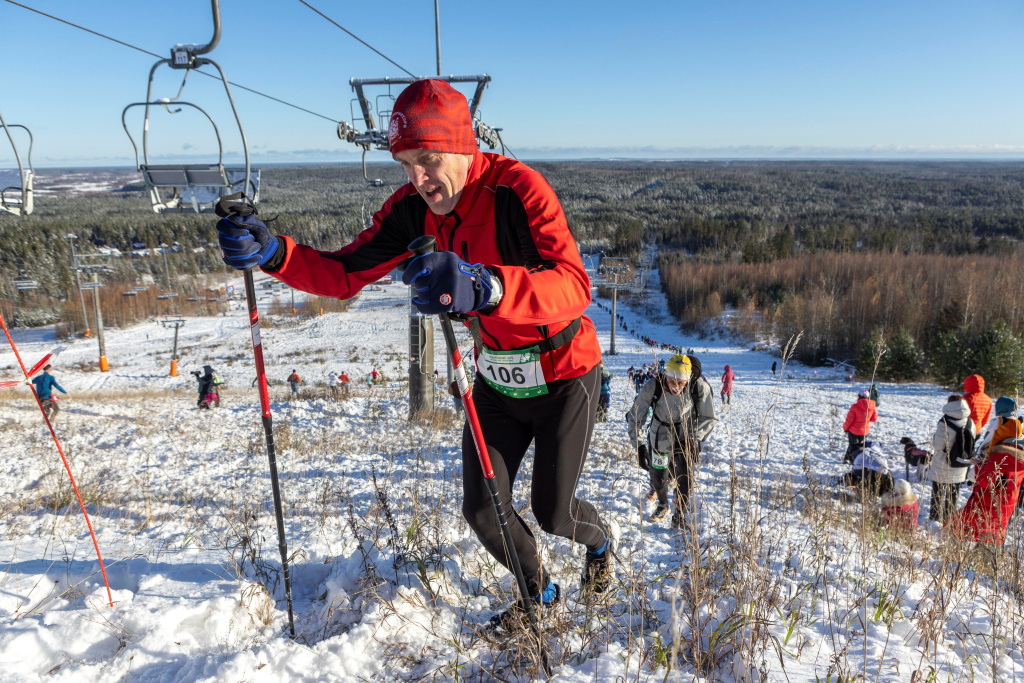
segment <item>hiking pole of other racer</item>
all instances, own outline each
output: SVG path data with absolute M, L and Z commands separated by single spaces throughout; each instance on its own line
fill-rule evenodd
M 251 267 L 243 271 L 245 290 L 249 316 L 260 401 L 270 470 L 272 489 L 280 551 L 290 634 L 295 638 L 290 576 L 277 465 L 267 381 L 262 348 L 256 297 Z M 246 198 L 244 193 L 237 193 L 220 198 L 215 209 L 216 214 L 222 218 L 234 216 L 257 215 L 257 210 Z
M 21 368 L 30 389 L 43 416 L 68 475 L 79 503 L 95 548 L 98 561 L 107 592 L 109 605 L 112 609 L 114 604 L 103 560 L 91 522 L 76 482 L 72 474 L 69 464 L 37 392 L 35 386 L 30 380 L 31 373 L 26 369 L 19 352 L 3 318 L 0 313 L 0 323 Z
M 446 314 L 440 314 L 439 318 L 472 437 L 491 499 L 498 521 L 507 556 L 516 578 L 520 595 L 530 623 L 538 639 L 538 644 L 543 668 L 546 675 L 551 676 L 550 666 L 540 633 L 539 623 L 507 522 L 494 479 L 495 475 L 487 449 L 468 380 L 455 336 L 451 320 Z M 413 241 L 408 247 L 411 252 L 418 256 L 436 251 L 436 237 L 425 235 Z

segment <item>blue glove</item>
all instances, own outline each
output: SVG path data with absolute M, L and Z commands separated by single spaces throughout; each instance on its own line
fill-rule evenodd
M 223 259 L 226 264 L 236 269 L 243 269 L 265 264 L 276 252 L 279 246 L 278 238 L 271 234 L 264 223 L 253 215 L 233 215 L 222 219 L 217 223 L 218 241 L 223 253 Z
M 484 308 L 489 302 L 492 293 L 491 274 L 480 264 L 470 265 L 457 257 L 454 253 L 443 251 L 416 256 L 407 266 L 403 274 L 403 283 L 412 286 L 418 294 L 412 300 L 421 313 L 429 315 L 453 312 L 463 313 Z

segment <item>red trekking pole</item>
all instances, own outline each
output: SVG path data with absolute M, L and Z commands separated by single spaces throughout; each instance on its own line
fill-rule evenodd
M 245 289 L 249 315 L 262 415 L 262 419 L 268 455 L 275 512 L 290 633 L 295 637 L 290 576 L 280 490 L 272 425 L 272 420 L 259 326 L 257 303 L 251 267 L 243 271 Z M 216 214 L 222 218 L 234 215 L 243 215 L 256 214 L 256 208 L 250 203 L 245 202 L 245 195 L 240 192 L 220 198 L 215 210 Z
M 530 623 L 538 639 L 538 645 L 545 674 L 550 678 L 551 670 L 541 636 L 539 623 L 507 522 L 507 518 L 500 500 L 494 479 L 494 473 L 477 414 L 469 383 L 455 336 L 451 320 L 446 314 L 438 315 L 443 332 L 468 423 L 495 512 L 498 520 L 507 558 L 516 578 L 520 595 Z M 425 234 L 413 241 L 408 248 L 416 256 L 436 252 L 436 238 Z

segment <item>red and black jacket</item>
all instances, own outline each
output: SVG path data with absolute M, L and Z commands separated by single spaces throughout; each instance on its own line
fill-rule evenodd
M 540 356 L 546 381 L 580 377 L 598 364 L 602 356 L 592 321 L 583 314 L 590 302 L 590 283 L 556 194 L 539 173 L 521 163 L 499 155 L 477 152 L 471 165 L 467 182 L 454 211 L 442 216 L 434 214 L 409 183 L 392 195 L 375 215 L 372 226 L 360 233 L 352 243 L 335 252 L 319 251 L 282 236 L 284 249 L 262 269 L 291 286 L 316 295 L 347 298 L 386 274 L 410 254 L 406 246 L 422 235 L 436 236 L 439 250 L 453 251 L 466 262 L 484 264 L 503 281 L 504 295 L 496 309 L 478 316 L 483 344 L 497 351 L 526 348 L 549 339 L 566 339 L 574 328 L 579 328 L 571 340 Z

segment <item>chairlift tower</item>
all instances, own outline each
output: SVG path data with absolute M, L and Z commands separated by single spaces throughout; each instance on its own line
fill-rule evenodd
M 105 350 L 105 341 L 103 331 L 103 322 L 100 297 L 101 283 L 98 276 L 103 273 L 107 273 L 111 271 L 110 263 L 111 257 L 105 254 L 84 254 L 78 256 L 78 263 L 77 268 L 91 276 L 91 280 L 81 285 L 83 289 L 88 289 L 92 291 L 97 334 L 99 361 L 99 367 L 102 372 L 107 372 L 109 368 Z
M 70 232 L 66 236 L 71 246 L 73 261 L 73 267 L 79 292 L 85 328 L 85 335 L 88 339 L 91 335 L 89 325 L 89 321 L 85 304 L 82 283 L 81 283 L 79 263 L 77 253 L 74 246 L 74 241 L 78 236 Z
M 19 186 L 6 186 L 0 181 L 0 214 L 4 213 L 22 217 L 29 215 L 33 212 L 34 204 L 33 196 L 34 174 L 31 158 L 32 148 L 34 143 L 32 135 L 28 128 L 19 124 L 12 124 L 8 125 L 0 113 L 0 125 L 6 134 L 14 153 L 18 168 Z M 23 165 L 21 157 L 12 132 L 11 128 L 21 128 L 28 136 L 29 143 L 27 155 L 27 168 Z
M 600 282 L 600 286 L 612 289 L 611 325 L 609 355 L 616 355 L 615 344 L 615 338 L 617 323 L 617 290 L 622 289 L 634 289 L 635 283 L 631 281 L 619 281 L 620 275 L 627 275 L 631 268 L 629 258 L 603 258 L 598 270 L 605 276 L 612 275 L 612 282 Z
M 172 359 L 170 369 L 169 376 L 174 377 L 178 376 L 177 369 L 177 364 L 178 358 L 177 353 L 179 333 L 179 329 L 187 323 L 181 316 L 177 317 L 168 317 L 161 321 L 161 325 L 166 328 L 172 328 L 174 331 L 174 337 L 172 355 Z

